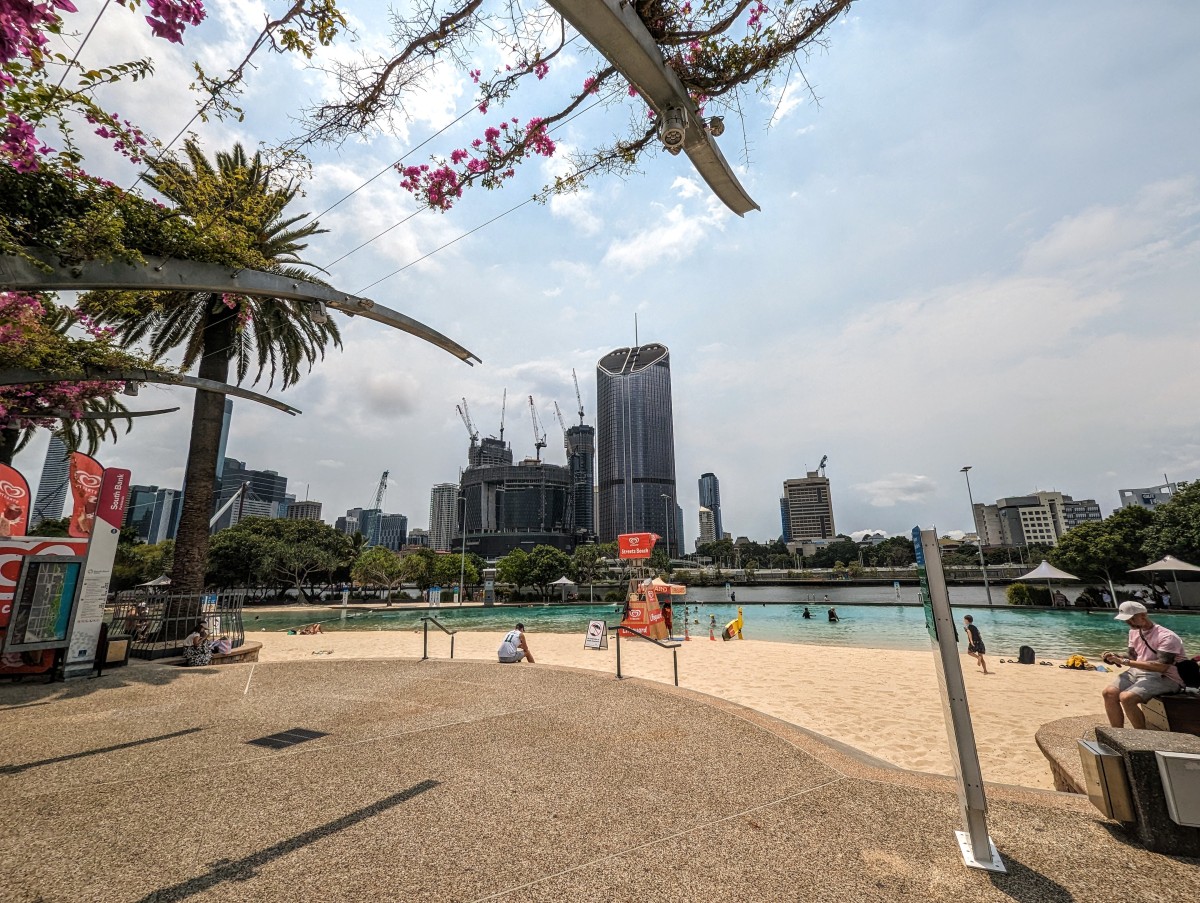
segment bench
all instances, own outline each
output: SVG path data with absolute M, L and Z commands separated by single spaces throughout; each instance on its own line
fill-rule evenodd
M 1190 734 L 1200 736 L 1200 695 L 1188 693 L 1180 693 L 1155 698 L 1142 705 L 1148 729 Z
M 246 641 L 240 646 L 226 653 L 213 652 L 210 665 L 218 665 L 251 662 L 257 662 L 263 643 L 255 641 Z M 184 666 L 184 661 L 183 657 L 168 659 L 165 664 Z

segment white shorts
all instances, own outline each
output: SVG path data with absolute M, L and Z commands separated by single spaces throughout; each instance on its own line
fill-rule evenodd
M 518 663 L 523 659 L 525 654 L 523 650 L 517 650 L 514 655 L 508 656 L 502 656 L 498 659 L 500 663 Z

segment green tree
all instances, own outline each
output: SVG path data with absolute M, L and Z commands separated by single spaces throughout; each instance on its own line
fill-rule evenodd
M 461 575 L 465 585 L 469 586 L 478 583 L 479 575 L 469 554 L 465 557 L 460 553 L 454 553 L 443 555 L 437 555 L 435 569 L 436 582 L 443 587 L 457 585 Z M 465 600 L 464 589 L 460 587 L 460 598 Z
M 179 350 L 184 371 L 196 366 L 199 377 L 228 383 L 232 364 L 238 383 L 253 375 L 254 381 L 279 378 L 284 389 L 300 380 L 301 370 L 322 356 L 328 344 L 341 345 L 338 331 L 330 318 L 319 323 L 299 302 L 231 294 L 172 292 L 98 292 L 87 295 L 81 306 L 98 320 L 114 325 L 120 342 L 127 347 L 146 340 L 155 359 Z M 312 281 L 299 254 L 307 247 L 306 239 L 323 231 L 316 222 L 304 222 L 309 214 L 285 215 L 285 210 L 299 192 L 299 184 L 281 181 L 257 153 L 250 158 L 239 143 L 230 152 L 217 152 L 214 166 L 193 139 L 184 144 L 184 160 L 174 155 L 150 159 L 144 180 L 175 205 L 176 213 L 194 223 L 230 263 Z M 186 490 L 176 539 L 178 546 L 172 574 L 173 588 L 180 593 L 197 593 L 203 590 L 224 395 L 199 390 L 195 395 L 185 479 Z
M 412 583 L 423 593 L 434 584 L 437 554 L 429 549 L 421 549 L 406 555 L 402 559 L 402 572 L 404 581 Z
M 394 552 L 389 549 L 377 546 L 360 553 L 351 567 L 351 577 L 359 584 L 383 586 L 386 590 L 386 602 L 390 607 L 393 589 L 402 583 L 404 575 L 402 559 Z
M 37 527 L 30 531 L 30 535 L 49 537 L 62 537 L 69 536 L 69 518 L 66 517 L 58 519 L 47 519 L 40 522 Z
M 570 557 L 560 549 L 546 545 L 539 545 L 534 547 L 528 558 L 528 582 L 537 587 L 543 599 L 548 598 L 550 584 L 564 576 L 570 572 L 572 563 Z
M 1200 481 L 1194 481 L 1179 490 L 1169 502 L 1155 509 L 1153 513 L 1153 520 L 1147 532 L 1144 551 L 1146 559 L 1156 560 L 1168 554 L 1193 564 L 1200 564 Z
M 344 555 L 339 555 L 317 542 L 274 540 L 267 545 L 261 564 L 261 575 L 282 581 L 295 588 L 306 601 L 313 602 L 320 600 L 321 589 L 317 584 L 322 583 L 326 588 L 333 577 L 333 573 L 344 561 Z
M 208 557 L 208 582 L 219 587 L 249 585 L 257 579 L 275 585 L 284 584 L 294 587 L 310 600 L 318 594 L 317 583 L 331 580 L 335 571 L 349 562 L 352 547 L 349 538 L 324 522 L 250 517 L 219 533 L 213 538 Z
M 497 577 L 500 582 L 510 584 L 519 591 L 521 587 L 531 582 L 530 577 L 531 562 L 529 554 L 518 548 L 511 551 L 497 561 Z
M 1081 523 L 1066 532 L 1051 552 L 1050 563 L 1085 580 L 1107 583 L 1114 594 L 1113 583 L 1122 581 L 1128 571 L 1145 563 L 1144 547 L 1154 518 L 1151 512 L 1139 507 L 1118 509 L 1106 520 Z

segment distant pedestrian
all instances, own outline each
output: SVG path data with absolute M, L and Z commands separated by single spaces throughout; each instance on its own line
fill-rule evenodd
M 1160 596 L 1160 607 L 1165 610 L 1170 609 L 1171 601 L 1171 597 L 1169 591 L 1163 591 Z
M 736 603 L 736 594 L 733 590 L 730 593 L 730 602 L 732 603 Z
M 972 615 L 965 615 L 963 621 L 968 640 L 967 654 L 976 660 L 979 667 L 984 674 L 989 674 L 985 659 L 985 646 L 978 628 L 974 623 Z
M 824 603 L 828 604 L 830 601 L 829 595 L 825 594 L 823 598 Z
M 1060 590 L 1056 590 L 1052 597 L 1052 607 L 1068 607 L 1068 600 L 1064 593 Z
M 1101 600 L 1104 607 L 1110 607 L 1113 603 L 1113 598 L 1108 590 L 1102 590 L 1101 595 Z
M 498 650 L 498 658 L 500 663 L 517 663 L 524 659 L 531 664 L 535 663 L 528 645 L 524 632 L 525 628 L 522 623 L 517 623 L 514 628 L 505 635 Z

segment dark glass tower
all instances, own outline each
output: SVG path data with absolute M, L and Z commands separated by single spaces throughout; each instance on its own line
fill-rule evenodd
M 712 473 L 704 473 L 699 480 L 699 506 L 709 508 L 713 515 L 715 540 L 720 542 L 724 537 L 720 498 L 719 479 Z
M 568 467 L 572 477 L 572 525 L 577 541 L 584 541 L 593 534 L 594 512 L 595 432 L 594 427 L 581 423 L 566 429 L 565 440 Z
M 617 349 L 602 357 L 597 366 L 597 457 L 600 542 L 612 542 L 619 533 L 652 532 L 669 541 L 669 554 L 678 555 L 680 538 L 676 518 L 677 509 L 669 349 L 657 343 L 644 346 Z

